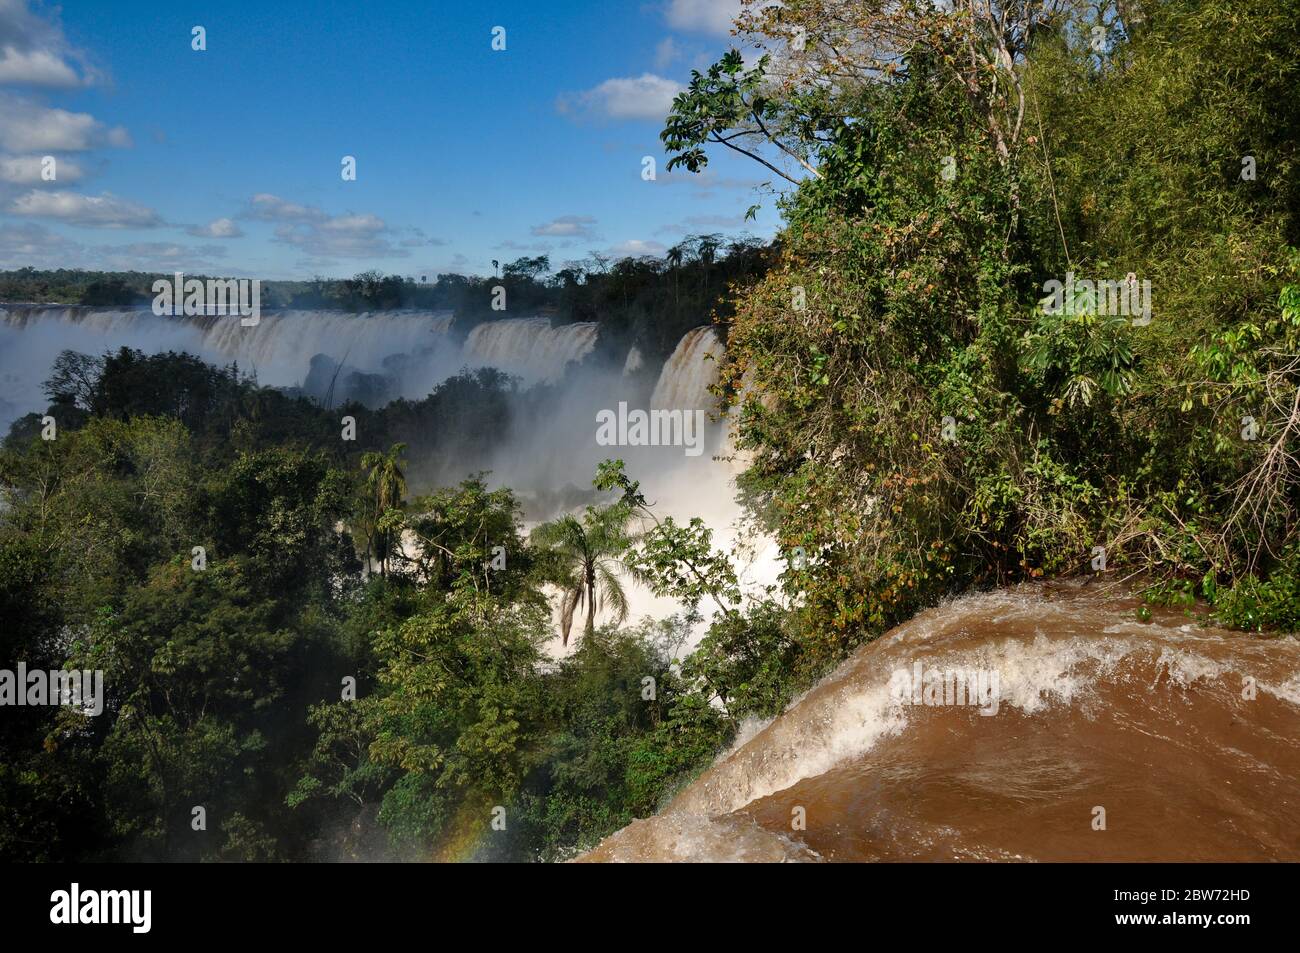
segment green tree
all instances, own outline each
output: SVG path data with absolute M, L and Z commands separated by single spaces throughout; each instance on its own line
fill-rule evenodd
M 595 613 L 609 606 L 619 624 L 627 618 L 628 600 L 619 575 L 626 570 L 619 560 L 629 547 L 631 539 L 625 529 L 629 512 L 619 504 L 602 507 L 588 507 L 581 520 L 569 514 L 537 527 L 532 534 L 534 544 L 549 550 L 557 561 L 558 573 L 556 580 L 562 588 L 561 621 L 562 642 L 567 646 L 575 612 L 586 606 L 585 636 L 590 637 L 595 629 Z
M 389 561 L 394 545 L 400 541 L 400 511 L 407 489 L 402 456 L 406 449 L 406 443 L 396 443 L 386 452 L 367 451 L 361 458 L 361 466 L 366 475 L 366 491 L 364 523 L 367 530 L 367 566 L 373 553 L 380 563 L 381 575 L 387 576 Z

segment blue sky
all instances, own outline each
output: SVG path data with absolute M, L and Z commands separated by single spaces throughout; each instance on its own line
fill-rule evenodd
M 24 266 L 200 271 L 272 279 L 346 275 L 372 268 L 416 276 L 451 271 L 487 274 L 490 260 L 548 253 L 555 265 L 590 254 L 657 254 L 689 232 L 770 237 L 778 221 L 772 199 L 754 189 L 774 176 L 744 158 L 715 154 L 705 176 L 666 172 L 658 135 L 665 106 L 693 69 L 706 67 L 732 43 L 726 32 L 739 0 L 420 2 L 113 2 L 68 0 L 59 8 L 28 0 L 0 0 L 0 269 Z M 642 156 L 657 159 L 657 181 L 642 180 Z M 192 27 L 205 27 L 207 50 L 191 50 Z M 356 181 L 340 177 L 344 155 L 356 157 Z M 45 155 L 55 157 L 55 181 L 38 175 Z M 495 26 L 505 27 L 506 51 L 491 49 Z M 747 207 L 763 203 L 756 222 L 742 221 Z

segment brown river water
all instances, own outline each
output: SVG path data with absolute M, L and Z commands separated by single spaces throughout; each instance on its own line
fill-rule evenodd
M 579 859 L 583 861 L 1213 861 L 1300 860 L 1300 640 L 1210 629 L 1179 611 L 1155 609 L 1149 623 L 1135 618 L 1139 599 L 1103 584 L 1042 583 L 964 597 L 933 608 L 860 648 L 839 669 L 682 790 L 658 815 L 628 825 Z

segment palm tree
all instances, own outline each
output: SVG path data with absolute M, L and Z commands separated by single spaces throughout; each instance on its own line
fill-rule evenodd
M 381 525 L 383 518 L 389 511 L 400 508 L 408 487 L 403 470 L 405 462 L 400 459 L 406 448 L 405 443 L 395 443 L 387 453 L 371 451 L 362 455 L 361 466 L 367 473 L 367 567 L 369 563 L 372 546 L 380 561 L 381 574 L 386 576 L 388 558 L 392 542 L 388 530 Z
M 618 558 L 632 542 L 624 528 L 627 520 L 627 509 L 616 505 L 602 508 L 589 507 L 581 521 L 569 514 L 537 527 L 531 535 L 536 544 L 550 550 L 559 560 L 560 577 L 558 581 L 563 590 L 561 609 L 561 627 L 563 644 L 567 646 L 575 611 L 585 605 L 586 611 L 585 637 L 590 637 L 594 631 L 595 612 L 608 607 L 613 610 L 616 622 L 620 624 L 628 618 L 628 601 L 618 574 L 625 569 Z
M 707 287 L 708 272 L 714 261 L 716 253 L 722 244 L 722 235 L 704 235 L 699 237 L 698 244 L 698 256 L 702 266 L 702 293 Z
M 675 313 L 680 310 L 678 277 L 678 273 L 684 257 L 684 249 L 682 244 L 677 244 L 667 250 L 666 257 L 667 261 L 673 271 L 674 277 L 674 283 Z

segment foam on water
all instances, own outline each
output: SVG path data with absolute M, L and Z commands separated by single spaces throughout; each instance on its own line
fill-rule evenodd
M 1141 624 L 1131 617 L 1135 603 L 1067 587 L 1028 586 L 953 599 L 859 648 L 845 663 L 768 725 L 747 735 L 637 833 L 644 859 L 661 859 L 652 829 L 662 816 L 675 831 L 691 829 L 676 814 L 709 818 L 751 816 L 789 830 L 789 805 L 817 805 L 821 839 L 828 829 L 853 832 L 843 850 L 860 857 L 1028 857 L 1021 831 L 971 796 L 1039 805 L 1044 826 L 1054 822 L 1052 792 L 1064 803 L 1095 789 L 1136 813 L 1150 811 L 1175 829 L 1165 836 L 1154 822 L 1131 848 L 1141 858 L 1212 855 L 1226 843 L 1250 856 L 1300 858 L 1300 834 L 1286 821 L 1300 773 L 1300 641 L 1290 637 L 1268 639 L 1204 628 L 1164 616 L 1159 624 Z M 927 670 L 997 672 L 998 710 L 910 704 L 890 690 L 891 675 L 918 662 Z M 1100 842 L 1075 841 L 1073 827 L 1065 837 L 1040 841 L 1046 856 L 1084 856 Z M 1208 797 L 1225 816 L 1220 824 L 1188 834 L 1168 817 L 1184 810 L 1187 824 L 1205 812 Z M 959 810 L 968 813 L 968 828 L 920 820 L 954 813 L 948 800 L 964 789 Z M 1251 700 L 1243 689 L 1251 679 L 1272 702 Z M 822 840 L 804 839 L 806 847 L 824 853 Z M 993 764 L 971 753 L 998 752 Z M 604 847 L 589 859 L 606 859 Z M 917 777 L 910 788 L 899 779 Z

